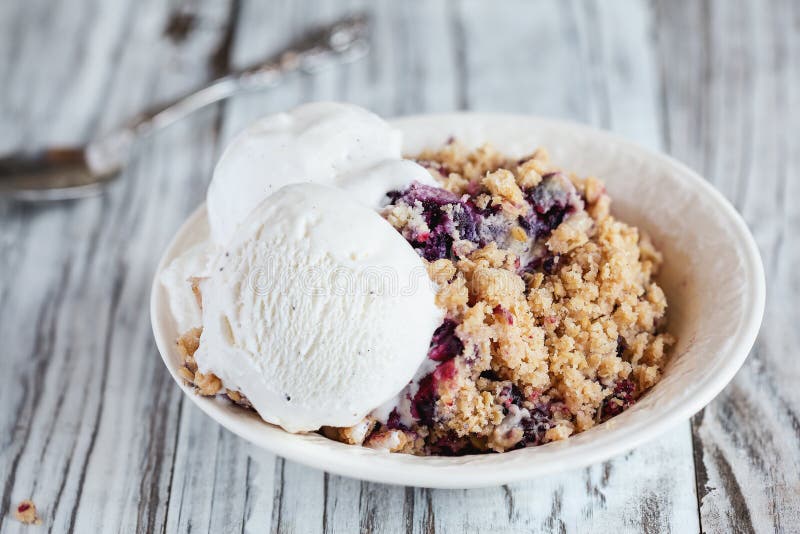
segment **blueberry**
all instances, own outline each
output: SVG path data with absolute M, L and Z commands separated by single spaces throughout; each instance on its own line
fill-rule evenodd
M 449 257 L 452 244 L 452 239 L 445 234 L 433 232 L 427 236 L 424 242 L 411 242 L 412 246 L 417 249 L 418 253 L 424 258 L 429 261 L 434 261 L 438 259 Z
M 579 200 L 576 190 L 570 181 L 560 173 L 552 173 L 544 176 L 542 181 L 536 186 L 525 191 L 525 197 L 533 209 L 526 215 L 519 220 L 520 225 L 525 229 L 529 236 L 535 239 L 541 239 L 558 227 L 569 214 L 576 210 Z
M 388 418 L 386 425 L 386 427 L 390 429 L 401 430 L 409 430 L 406 426 L 401 423 L 401 419 L 399 414 L 396 408 L 393 409 Z
M 522 393 L 517 386 L 512 384 L 504 387 L 498 395 L 498 399 L 503 406 L 504 414 L 507 414 L 511 405 L 515 405 L 521 408 L 524 400 Z
M 422 216 L 431 232 L 422 235 L 412 236 L 409 241 L 421 256 L 430 261 L 452 256 L 452 243 L 457 238 L 477 242 L 480 217 L 472 204 L 462 200 L 454 194 L 443 189 L 425 185 L 415 182 L 403 191 L 393 191 L 388 194 L 392 204 L 405 204 L 409 206 L 422 205 Z
M 453 214 L 455 218 L 454 223 L 459 232 L 460 238 L 474 242 L 476 242 L 478 237 L 477 225 L 477 220 L 478 218 L 471 207 L 465 203 L 460 203 L 453 209 Z
M 535 211 L 541 214 L 545 214 L 555 208 L 563 210 L 569 202 L 569 190 L 566 186 L 565 180 L 559 173 L 553 173 L 544 176 L 542 181 L 538 185 L 533 188 L 528 190 L 528 199 Z
M 436 403 L 439 397 L 439 384 L 443 381 L 451 379 L 456 375 L 456 367 L 452 359 L 441 364 L 431 373 L 427 375 L 420 381 L 418 389 L 412 400 L 411 409 L 411 415 L 425 425 L 430 425 L 434 423 L 436 412 Z
M 523 404 L 524 397 L 521 391 L 516 385 L 512 385 L 511 388 L 510 398 L 512 403 L 522 408 L 522 402 Z
M 464 346 L 460 339 L 456 336 L 455 331 L 457 323 L 447 318 L 434 332 L 428 353 L 429 358 L 436 361 L 445 361 L 453 358 L 462 353 Z
M 433 372 L 423 378 L 419 384 L 419 388 L 414 397 L 411 406 L 411 413 L 414 418 L 419 420 L 423 425 L 432 425 L 434 421 L 435 411 L 435 404 L 438 398 L 437 383 L 434 377 Z
M 537 446 L 543 443 L 545 434 L 554 424 L 551 413 L 550 406 L 543 404 L 529 410 L 530 416 L 522 421 L 521 424 L 523 431 L 523 437 L 517 447 Z
M 635 402 L 634 396 L 635 390 L 635 384 L 631 381 L 627 379 L 617 381 L 613 393 L 604 400 L 602 406 L 602 420 L 604 421 L 621 413 Z

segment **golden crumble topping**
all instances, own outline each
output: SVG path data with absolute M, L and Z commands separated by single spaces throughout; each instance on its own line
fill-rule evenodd
M 193 386 L 196 393 L 203 396 L 214 396 L 218 394 L 223 394 L 233 402 L 247 408 L 251 407 L 249 401 L 238 391 L 226 389 L 219 378 L 212 373 L 203 374 L 198 370 L 194 355 L 199 347 L 202 328 L 191 329 L 179 337 L 177 341 L 178 351 L 182 359 L 182 365 L 178 369 L 178 373 L 185 383 Z
M 407 393 L 385 425 L 416 436 L 422 430 L 426 437 L 412 452 L 419 454 L 459 454 L 510 449 L 563 439 L 621 412 L 658 381 L 672 337 L 663 331 L 667 299 L 654 279 L 662 258 L 647 236 L 610 216 L 610 201 L 600 180 L 565 174 L 551 163 L 543 149 L 520 161 L 509 160 L 487 145 L 472 152 L 453 141 L 439 151 L 426 151 L 418 159 L 450 194 L 419 188 L 396 194 L 383 213 L 428 262 L 429 275 L 440 287 L 436 303 L 446 309 L 451 332 L 432 342 L 431 357 L 441 362 L 428 379 L 409 386 Z M 448 215 L 459 210 L 472 212 L 474 221 L 451 216 L 443 222 L 437 210 Z M 474 246 L 457 246 L 466 237 Z M 449 344 L 444 357 L 438 348 Z M 410 211 L 415 217 L 397 216 Z

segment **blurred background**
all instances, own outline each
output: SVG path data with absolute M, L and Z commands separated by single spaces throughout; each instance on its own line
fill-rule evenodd
M 34 497 L 47 527 L 56 532 L 158 531 L 387 532 L 584 532 L 792 532 L 800 515 L 800 406 L 797 313 L 800 208 L 794 200 L 800 193 L 800 3 L 793 0 L 417 0 L 345 1 L 323 0 L 5 0 L 0 3 L 0 154 L 54 144 L 79 144 L 111 130 L 153 104 L 182 95 L 213 78 L 273 55 L 314 26 L 358 11 L 370 15 L 372 52 L 361 61 L 309 75 L 292 75 L 276 88 L 215 104 L 139 143 L 125 173 L 100 196 L 80 201 L 43 205 L 0 201 L 0 450 L 0 533 L 20 528 L 6 513 L 18 500 Z M 329 475 L 287 462 L 251 446 L 211 422 L 181 395 L 159 359 L 149 328 L 149 288 L 157 259 L 182 220 L 201 202 L 215 161 L 229 138 L 254 118 L 313 100 L 345 100 L 387 116 L 459 110 L 504 111 L 569 119 L 609 129 L 649 148 L 665 151 L 699 171 L 742 212 L 758 242 L 768 275 L 768 306 L 760 338 L 738 378 L 702 413 L 663 439 L 609 462 L 550 479 L 479 491 L 444 491 L 382 486 Z

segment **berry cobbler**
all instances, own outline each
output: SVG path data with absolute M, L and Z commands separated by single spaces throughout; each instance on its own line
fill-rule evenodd
M 419 455 L 457 455 L 507 451 L 562 440 L 622 413 L 659 380 L 673 339 L 665 330 L 666 297 L 654 278 L 663 259 L 646 234 L 610 215 L 610 199 L 601 181 L 593 177 L 580 178 L 555 166 L 542 148 L 521 159 L 510 159 L 487 145 L 471 151 L 453 140 L 440 149 L 421 153 L 413 159 L 428 170 L 439 186 L 415 182 L 400 190 L 389 191 L 381 214 L 425 261 L 429 277 L 437 285 L 436 305 L 445 311 L 444 320 L 433 334 L 425 361 L 415 377 L 397 397 L 353 427 L 320 429 L 326 437 L 347 443 Z M 183 357 L 182 377 L 202 395 L 224 394 L 245 408 L 250 406 L 243 394 L 227 390 L 217 376 L 199 372 L 194 357 L 202 330 L 198 328 L 186 332 L 177 342 Z

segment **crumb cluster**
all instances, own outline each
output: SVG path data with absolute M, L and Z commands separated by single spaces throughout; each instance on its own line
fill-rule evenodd
M 178 373 L 187 384 L 194 386 L 194 391 L 202 396 L 209 396 L 224 395 L 233 402 L 245 408 L 253 408 L 248 400 L 238 391 L 226 389 L 219 378 L 214 373 L 201 373 L 194 358 L 195 353 L 199 347 L 202 328 L 197 327 L 189 330 L 180 336 L 177 341 L 177 347 L 182 360 L 182 365 L 178 369 Z
M 35 504 L 30 500 L 26 499 L 17 504 L 14 510 L 14 516 L 16 520 L 24 524 L 29 524 L 38 525 L 42 523 L 42 519 L 38 516 Z

